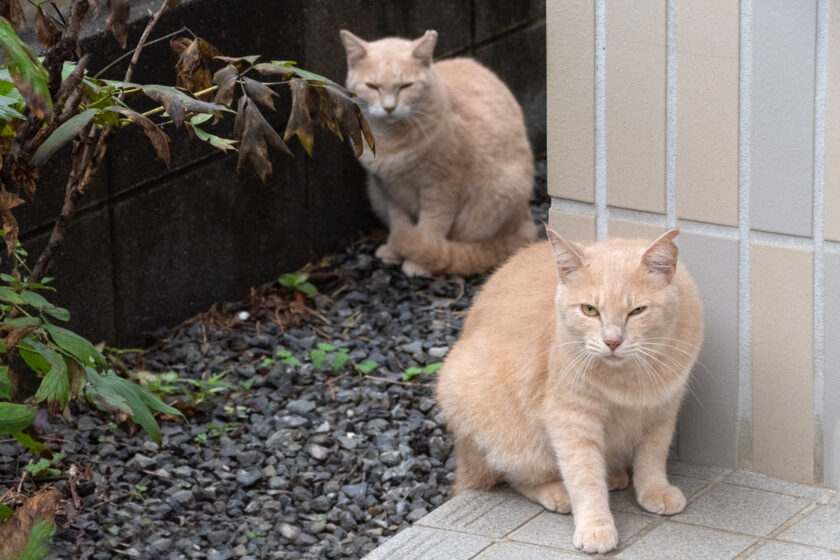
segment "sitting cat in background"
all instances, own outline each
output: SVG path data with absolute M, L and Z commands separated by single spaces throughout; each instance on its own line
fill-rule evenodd
M 523 495 L 553 511 L 575 515 L 574 545 L 584 551 L 604 553 L 616 547 L 619 538 L 609 507 L 608 489 L 627 487 L 630 469 L 638 503 L 649 512 L 667 515 L 681 512 L 687 503 L 680 489 L 668 483 L 665 466 L 676 418 L 703 336 L 702 310 L 695 285 L 686 270 L 677 263 L 676 229 L 668 232 L 651 244 L 637 240 L 611 239 L 586 247 L 567 241 L 549 229 L 549 240 L 520 251 L 489 279 L 469 313 L 461 339 L 454 345 L 439 373 L 437 396 L 445 417 L 455 437 L 456 471 L 454 490 L 488 489 L 505 480 Z
M 428 275 L 432 272 L 466 275 L 483 272 L 503 262 L 514 251 L 537 238 L 537 231 L 528 205 L 534 177 L 533 157 L 526 133 L 522 111 L 508 88 L 490 71 L 472 59 L 460 58 L 433 63 L 432 58 L 438 34 L 432 30 L 413 41 L 390 37 L 369 43 L 342 29 L 340 35 L 346 51 L 348 64 L 347 87 L 356 93 L 376 140 L 375 158 L 366 151 L 361 160 L 368 172 L 368 190 L 374 211 L 390 229 L 388 240 L 375 254 L 387 262 L 403 262 L 403 270 L 409 275 Z

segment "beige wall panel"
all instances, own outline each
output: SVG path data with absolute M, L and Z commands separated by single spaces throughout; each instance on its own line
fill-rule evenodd
M 595 38 L 594 3 L 589 0 L 566 0 L 547 3 L 547 95 L 548 191 L 551 196 L 587 202 L 594 202 L 595 184 Z
M 607 200 L 609 205 L 655 212 L 665 212 L 665 121 L 666 99 L 665 2 L 658 0 L 611 0 L 606 7 L 606 146 Z
M 739 130 L 739 4 L 737 0 L 692 0 L 679 3 L 678 40 L 677 181 L 677 211 L 680 218 L 734 226 L 738 226 Z
M 564 238 L 575 241 L 588 242 L 592 242 L 596 240 L 596 220 L 595 216 L 570 213 L 554 209 L 550 209 L 549 214 L 549 226 Z
M 753 244 L 751 270 L 753 433 L 754 470 L 764 474 L 800 482 L 813 482 L 814 467 L 813 378 L 813 254 L 806 251 Z
M 825 140 L 824 227 L 824 238 L 840 242 L 840 3 L 831 1 L 830 6 L 828 45 Z
M 608 222 L 608 237 L 638 238 L 654 240 L 666 231 L 665 227 L 652 226 L 652 225 L 617 219 L 610 219 Z

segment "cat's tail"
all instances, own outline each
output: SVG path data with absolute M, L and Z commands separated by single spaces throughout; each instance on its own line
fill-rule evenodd
M 412 261 L 433 272 L 465 276 L 484 272 L 499 265 L 520 248 L 537 239 L 537 230 L 534 223 L 530 220 L 521 222 L 519 228 L 507 235 L 500 235 L 491 239 L 474 242 L 451 241 L 435 233 L 416 227 L 410 227 L 393 232 L 389 237 L 388 243 L 396 252 L 407 260 Z

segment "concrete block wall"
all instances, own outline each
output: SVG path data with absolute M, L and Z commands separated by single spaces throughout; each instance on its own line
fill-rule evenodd
M 264 186 L 250 169 L 237 173 L 235 158 L 172 131 L 172 163 L 168 169 L 158 160 L 143 134 L 128 129 L 115 138 L 99 176 L 82 203 L 74 226 L 55 263 L 59 303 L 71 310 L 73 327 L 93 340 L 122 346 L 142 343 L 145 332 L 177 324 L 218 301 L 242 299 L 251 287 L 267 282 L 321 255 L 341 250 L 362 231 L 376 226 L 364 190 L 364 172 L 353 157 L 352 150 L 328 133 L 317 134 L 312 160 L 292 141 L 295 158 L 272 154 L 274 173 Z M 539 0 L 512 3 L 499 0 L 424 0 L 407 4 L 381 0 L 249 0 L 184 0 L 177 10 L 163 16 L 153 35 L 160 36 L 186 26 L 228 55 L 262 54 L 269 59 L 295 60 L 303 67 L 343 82 L 347 67 L 337 30 L 345 27 L 370 40 L 388 35 L 416 37 L 431 28 L 440 32 L 437 56 L 472 55 L 505 79 L 523 106 L 535 153 L 545 153 L 545 3 Z M 45 243 L 61 205 L 69 158 L 67 152 L 45 167 L 35 201 L 17 209 L 25 245 L 34 256 Z M 166 41 L 146 48 L 134 78 L 143 83 L 174 83 L 174 58 Z M 124 53 L 112 38 L 99 31 L 86 36 L 84 46 L 94 55 L 89 67 L 97 70 Z M 157 8 L 161 0 L 133 0 L 129 45 L 134 44 L 145 26 L 147 10 Z M 283 98 L 275 115 L 266 117 L 283 127 L 289 99 Z M 104 77 L 121 79 L 125 68 L 117 66 Z M 104 27 L 104 14 L 100 15 L 99 30 Z
M 676 449 L 681 460 L 731 467 L 743 467 L 780 478 L 840 487 L 840 264 L 840 4 L 827 0 L 573 0 L 548 3 L 548 183 L 553 202 L 549 223 L 563 234 L 587 241 L 614 235 L 651 238 L 679 224 L 681 257 L 697 281 L 706 309 L 706 338 L 689 396 L 681 412 Z

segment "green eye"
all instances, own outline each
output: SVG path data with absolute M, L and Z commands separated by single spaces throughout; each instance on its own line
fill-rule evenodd
M 637 315 L 641 313 L 646 310 L 646 306 L 641 306 L 632 310 L 629 314 L 629 316 Z
M 599 316 L 599 312 L 594 306 L 587 304 L 581 304 L 581 311 L 586 315 L 590 317 L 595 317 Z

